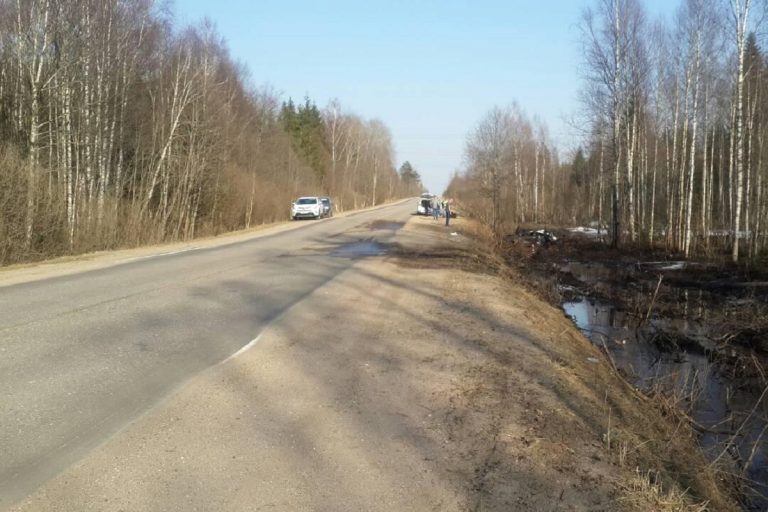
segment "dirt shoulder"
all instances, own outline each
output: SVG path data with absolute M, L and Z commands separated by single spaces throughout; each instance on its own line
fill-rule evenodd
M 682 426 L 670 425 L 660 411 L 622 383 L 601 353 L 582 337 L 562 313 L 495 272 L 461 232 L 467 227 L 460 221 L 450 230 L 425 218 L 414 218 L 400 230 L 390 256 L 364 259 L 296 305 L 265 329 L 250 348 L 200 375 L 14 509 L 18 511 L 65 510 L 79 511 L 432 510 L 591 510 L 679 510 L 670 494 L 686 490 L 697 501 L 710 500 L 711 510 L 730 510 Z
M 225 233 L 215 236 L 197 238 L 190 240 L 107 251 L 102 251 L 61 257 L 39 262 L 0 266 L 0 288 L 27 282 L 97 270 L 141 259 L 173 254 L 236 243 L 256 238 L 268 236 L 300 228 L 306 226 L 305 222 L 295 222 L 287 221 L 260 225 L 247 229 Z M 407 199 L 359 210 L 352 210 L 335 214 L 335 217 L 347 217 L 359 213 L 411 200 Z

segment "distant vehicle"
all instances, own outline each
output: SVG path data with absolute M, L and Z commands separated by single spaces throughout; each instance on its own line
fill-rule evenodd
M 432 200 L 437 196 L 427 193 L 423 193 L 425 194 L 421 194 L 419 201 L 417 204 L 417 215 L 431 215 L 431 208 Z
M 324 217 L 324 207 L 320 197 L 315 196 L 299 197 L 292 205 L 291 210 L 291 217 L 293 220 L 297 220 L 301 218 L 311 218 L 318 219 Z
M 320 197 L 323 207 L 323 216 L 326 217 L 332 217 L 333 215 L 333 205 L 331 199 L 328 197 Z

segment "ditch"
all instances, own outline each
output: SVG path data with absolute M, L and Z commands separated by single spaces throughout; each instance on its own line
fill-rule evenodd
M 733 268 L 669 259 L 663 253 L 615 251 L 579 232 L 559 233 L 554 243 L 528 236 L 508 237 L 505 249 L 508 259 L 516 263 L 533 284 L 559 304 L 589 340 L 604 350 L 625 380 L 689 422 L 698 437 L 701 448 L 737 490 L 745 510 L 768 510 L 768 282 Z

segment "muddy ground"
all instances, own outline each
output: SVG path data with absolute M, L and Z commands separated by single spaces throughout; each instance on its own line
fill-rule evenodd
M 695 447 L 694 435 L 616 375 L 609 359 L 583 336 L 564 314 L 515 281 L 515 275 L 467 234 L 474 229 L 461 218 L 449 229 L 427 218 L 414 218 L 404 226 L 391 226 L 398 233 L 394 244 L 360 258 L 355 267 L 318 289 L 270 325 L 251 349 L 202 374 L 19 505 L 15 510 L 128 511 L 382 510 L 547 511 L 701 510 L 692 504 L 705 504 L 711 510 L 737 510 L 735 502 L 722 491 L 722 484 Z

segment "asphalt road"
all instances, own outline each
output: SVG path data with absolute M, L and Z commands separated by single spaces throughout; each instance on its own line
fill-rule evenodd
M 320 221 L 303 221 L 299 228 L 217 247 L 144 258 L 103 269 L 0 288 L 0 510 L 5 509 L 79 459 L 164 398 L 188 378 L 228 358 L 257 337 L 261 329 L 307 295 L 351 266 L 358 255 L 378 251 L 377 242 L 385 243 L 395 235 L 394 226 L 380 221 L 405 222 L 412 213 L 414 200 L 373 210 Z

